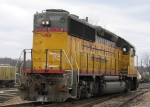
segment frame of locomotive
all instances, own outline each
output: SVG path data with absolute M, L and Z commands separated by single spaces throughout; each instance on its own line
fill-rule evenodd
M 21 76 L 21 85 L 19 88 L 19 95 L 24 99 L 39 101 L 56 101 L 61 102 L 65 101 L 69 98 L 85 98 L 105 94 L 124 92 L 131 90 L 136 90 L 138 86 L 138 82 L 137 69 L 134 64 L 135 47 L 127 41 L 113 33 L 99 26 L 94 26 L 90 24 L 86 21 L 78 18 L 78 16 L 70 14 L 67 11 L 63 10 L 47 9 L 46 11 L 41 13 L 37 13 L 34 15 L 33 38 L 33 49 L 24 50 L 24 59 L 23 70 Z M 31 69 L 26 69 L 26 54 L 29 52 L 31 55 Z

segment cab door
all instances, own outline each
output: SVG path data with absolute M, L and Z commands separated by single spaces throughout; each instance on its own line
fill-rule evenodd
M 129 45 L 125 44 L 124 44 L 122 48 L 122 52 L 121 65 L 121 73 L 124 74 L 128 74 L 128 68 L 130 61 L 129 63 L 130 55 L 130 50 Z

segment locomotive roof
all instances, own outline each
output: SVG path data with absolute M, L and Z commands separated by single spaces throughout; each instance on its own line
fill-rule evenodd
M 79 19 L 79 17 L 73 14 L 69 14 L 69 17 L 79 22 L 91 27 L 95 29 L 95 26 L 89 23 L 85 20 L 83 19 Z
M 68 11 L 61 9 L 47 9 L 43 11 L 50 12 L 65 12 L 70 13 Z
M 100 26 L 97 26 L 95 27 L 98 32 L 102 32 L 102 31 L 106 32 L 111 35 L 112 35 L 113 39 L 119 39 L 117 38 L 120 37 L 122 39 L 132 47 L 135 48 L 135 46 L 133 45 L 128 41 L 115 34 L 105 29 Z M 112 40 L 114 41 L 116 40 Z
M 118 38 L 119 37 L 115 34 L 105 29 L 100 26 L 96 26 L 95 28 L 98 33 L 101 37 L 109 40 L 115 42 L 117 42 Z
M 118 40 L 118 36 L 119 37 L 122 39 L 132 47 L 135 48 L 132 44 L 128 41 L 113 33 L 108 30 L 105 29 L 100 26 L 95 26 L 89 23 L 85 20 L 83 19 L 79 19 L 79 17 L 77 15 L 71 14 L 67 11 L 62 9 L 47 9 L 43 11 L 42 12 L 46 11 L 44 12 L 53 12 L 58 13 L 56 12 L 61 13 L 65 13 L 66 14 L 67 13 L 69 17 L 79 22 L 84 24 L 93 28 L 98 32 L 101 33 L 102 31 L 106 33 L 107 33 L 107 34 L 112 36 L 111 38 L 111 42 L 112 41 L 116 42 Z M 103 36 L 102 34 L 101 36 Z
M 126 42 L 133 48 L 135 48 L 135 46 L 130 43 L 130 42 L 122 38 L 125 42 Z

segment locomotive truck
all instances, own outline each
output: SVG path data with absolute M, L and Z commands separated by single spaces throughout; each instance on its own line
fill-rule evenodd
M 114 93 L 127 92 L 131 90 L 136 90 L 138 87 L 138 71 L 134 63 L 136 51 L 134 46 L 126 40 L 119 36 L 105 29 L 100 26 L 95 26 L 89 23 L 85 20 L 81 19 L 77 16 L 69 13 L 68 11 L 60 9 L 47 9 L 39 13 L 34 14 L 33 25 L 33 45 L 32 49 L 26 49 L 23 51 L 24 55 L 24 61 L 22 73 L 21 73 L 19 90 L 18 94 L 20 95 L 22 99 L 38 101 L 47 102 L 63 102 L 69 99 L 77 99 L 88 98 L 94 96 L 99 96 L 105 94 L 110 94 Z M 31 69 L 26 69 L 26 55 L 30 53 L 31 59 Z

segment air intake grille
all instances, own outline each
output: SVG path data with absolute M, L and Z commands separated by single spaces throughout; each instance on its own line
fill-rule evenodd
M 86 25 L 83 23 L 82 23 L 70 18 L 69 21 L 69 33 L 70 35 L 78 37 L 86 40 L 94 42 L 95 40 L 95 29 L 91 27 Z

